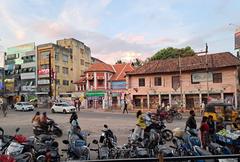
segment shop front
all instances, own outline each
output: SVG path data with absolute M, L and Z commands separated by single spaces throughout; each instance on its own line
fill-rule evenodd
M 105 101 L 104 99 L 106 95 L 106 92 L 104 91 L 88 91 L 87 93 L 86 91 L 87 104 L 87 108 L 93 108 L 97 109 L 98 108 L 105 108 Z

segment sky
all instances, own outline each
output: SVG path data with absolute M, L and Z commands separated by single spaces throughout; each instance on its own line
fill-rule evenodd
M 199 1 L 193 0 L 97 0 L 1 0 L 0 7 L 0 53 L 6 50 L 6 48 L 31 42 L 38 44 L 47 43 L 51 42 L 56 44 L 56 40 L 66 38 L 74 38 L 79 40 L 91 48 L 92 56 L 99 58 L 108 63 L 113 63 L 120 59 L 125 61 L 129 61 L 135 58 L 144 59 L 150 57 L 162 48 L 170 47 L 170 46 L 179 48 L 190 46 L 197 52 L 205 50 L 205 43 L 208 43 L 208 48 L 210 53 L 228 51 L 234 53 L 234 34 L 235 30 L 240 24 L 239 14 L 240 8 L 240 0 L 203 0 Z M 0 61 L 3 57 L 4 56 L 0 56 Z

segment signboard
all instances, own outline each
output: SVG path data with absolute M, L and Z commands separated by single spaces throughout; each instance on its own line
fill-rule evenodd
M 114 82 L 110 83 L 112 84 L 112 89 L 126 89 L 126 81 L 116 81 L 118 82 Z
M 240 29 L 238 29 L 235 34 L 235 49 L 240 49 Z
M 21 89 L 23 91 L 35 91 L 36 90 L 36 86 L 22 86 Z
M 207 80 L 207 73 L 193 73 L 192 76 L 192 80 L 193 84 L 195 82 L 206 82 Z M 212 81 L 213 79 L 212 73 L 209 72 L 208 75 L 208 81 Z
M 43 80 L 38 80 L 38 85 L 49 84 L 50 84 L 50 81 L 46 79 L 41 79 Z
M 15 91 L 14 86 L 14 79 L 5 79 L 5 84 L 6 92 L 14 92 Z
M 44 75 L 49 74 L 49 69 L 39 69 L 38 71 L 38 75 Z

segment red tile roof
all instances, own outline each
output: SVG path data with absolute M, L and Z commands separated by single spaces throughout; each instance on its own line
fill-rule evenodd
M 179 67 L 178 58 L 174 58 L 176 59 L 171 59 L 161 60 L 151 61 L 131 72 L 127 73 L 127 75 L 151 74 L 158 73 L 179 72 Z M 207 55 L 208 63 L 208 68 L 211 69 L 227 67 L 235 66 L 239 66 L 240 64 L 240 63 L 239 59 L 229 52 L 221 52 L 223 53 L 209 54 Z M 194 56 L 181 58 L 181 67 L 182 71 L 187 71 L 205 69 L 206 67 L 206 58 L 205 54 L 200 56 Z
M 114 70 L 112 66 L 108 64 L 102 63 L 95 63 L 91 65 L 85 72 L 113 72 L 114 74 Z
M 126 72 L 130 72 L 134 70 L 134 66 L 133 68 L 132 64 L 128 63 L 129 64 L 117 64 L 113 65 L 114 69 L 115 69 L 115 73 L 114 74 L 111 78 L 111 81 L 124 81 L 125 79 Z

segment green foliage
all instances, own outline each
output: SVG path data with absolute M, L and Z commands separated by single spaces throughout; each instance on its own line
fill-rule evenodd
M 149 59 L 151 60 L 161 60 L 171 58 L 176 58 L 180 55 L 181 57 L 194 56 L 195 54 L 192 48 L 188 46 L 187 47 L 178 49 L 178 48 L 169 47 L 167 48 L 162 49 L 155 54 Z

